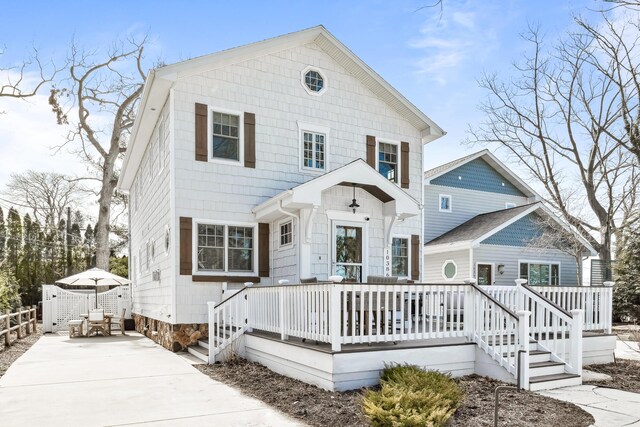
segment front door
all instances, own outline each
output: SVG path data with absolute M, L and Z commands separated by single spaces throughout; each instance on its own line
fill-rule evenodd
M 478 272 L 477 277 L 477 281 L 478 285 L 493 285 L 493 268 L 492 264 L 478 264 L 477 268 Z
M 362 282 L 364 266 L 363 262 L 364 232 L 363 225 L 358 223 L 344 222 L 339 223 L 335 222 L 333 228 L 333 274 L 344 277 L 345 281 Z

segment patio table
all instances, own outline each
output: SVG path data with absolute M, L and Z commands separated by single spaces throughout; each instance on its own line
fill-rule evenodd
M 113 313 L 104 313 L 104 321 L 106 334 L 109 336 L 111 335 L 111 322 L 114 315 Z M 83 329 L 85 326 L 89 316 L 88 313 L 81 313 L 80 316 L 84 321 L 83 324 Z M 88 333 L 88 325 L 87 327 L 87 335 Z

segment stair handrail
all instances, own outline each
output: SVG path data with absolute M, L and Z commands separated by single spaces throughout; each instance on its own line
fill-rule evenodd
M 208 322 L 209 354 L 208 359 L 209 364 L 215 363 L 217 355 L 245 332 L 250 330 L 248 300 L 248 286 L 245 286 L 233 295 L 220 303 L 208 302 Z M 231 313 L 227 322 L 226 314 L 226 308 L 234 305 L 235 312 Z M 239 302 L 238 301 L 240 295 L 244 295 L 244 300 Z M 229 337 L 226 336 L 227 327 L 229 330 Z
M 568 372 L 580 375 L 582 374 L 582 328 L 583 310 L 577 310 L 567 311 L 535 290 L 530 286 L 521 281 L 517 284 L 519 291 L 518 299 L 520 307 L 531 311 L 530 321 L 528 327 L 530 336 L 534 338 L 542 349 L 550 352 L 552 360 L 564 363 Z
M 521 388 L 527 389 L 529 385 L 529 337 L 523 325 L 528 324 L 529 312 L 523 311 L 514 314 L 511 310 L 472 281 L 468 281 L 471 285 L 473 303 L 469 314 L 465 308 L 465 315 L 471 314 L 471 320 L 466 322 L 469 339 L 476 343 L 480 348 L 508 372 L 518 379 L 518 383 Z M 485 309 L 484 304 L 480 303 L 479 299 L 484 299 L 488 303 L 492 305 L 491 309 Z

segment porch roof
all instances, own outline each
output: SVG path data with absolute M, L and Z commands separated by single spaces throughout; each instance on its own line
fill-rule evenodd
M 433 254 L 473 248 L 489 237 L 533 212 L 536 212 L 550 218 L 575 235 L 582 244 L 587 252 L 595 253 L 593 247 L 583 238 L 565 224 L 540 201 L 525 205 L 478 215 L 451 230 L 428 242 L 424 246 L 424 254 Z
M 282 216 L 284 209 L 291 211 L 306 208 L 319 207 L 322 203 L 322 192 L 336 185 L 353 186 L 364 189 L 383 203 L 383 215 L 403 219 L 415 216 L 420 214 L 421 207 L 420 203 L 394 183 L 386 179 L 362 159 L 357 159 L 343 166 L 283 192 L 269 199 L 256 207 L 252 210 L 258 221 L 267 221 L 276 219 Z

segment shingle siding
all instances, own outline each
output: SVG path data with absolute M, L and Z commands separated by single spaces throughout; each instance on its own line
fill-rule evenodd
M 423 281 L 426 283 L 462 283 L 466 279 L 470 278 L 469 263 L 469 250 L 462 250 L 430 255 L 426 255 L 423 268 Z M 447 282 L 443 276 L 442 271 L 444 264 L 447 260 L 453 260 L 457 266 L 457 273 L 454 279 Z
M 534 245 L 536 240 L 542 235 L 542 227 L 540 223 L 540 218 L 536 213 L 531 213 L 494 234 L 481 242 L 483 244 L 507 246 L 513 246 L 524 247 Z
M 485 161 L 480 157 L 464 164 L 438 177 L 431 180 L 431 184 L 479 191 L 524 197 L 525 195 L 505 177 L 500 174 Z

